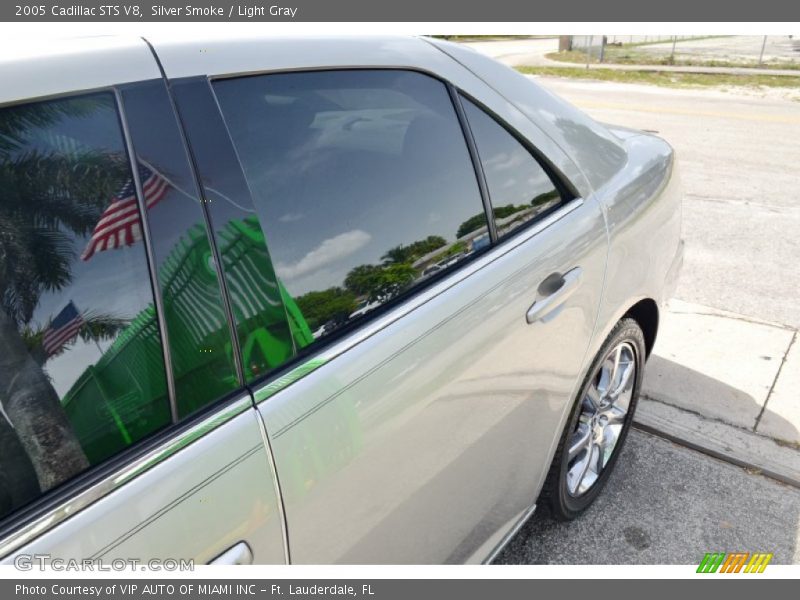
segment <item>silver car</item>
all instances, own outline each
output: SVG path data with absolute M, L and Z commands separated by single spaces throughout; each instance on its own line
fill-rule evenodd
M 673 150 L 654 135 L 601 125 L 516 72 L 461 46 L 428 38 L 221 39 L 201 40 L 101 38 L 0 43 L 0 485 L 0 556 L 7 564 L 37 553 L 60 559 L 193 560 L 197 563 L 469 563 L 489 561 L 537 506 L 562 520 L 584 512 L 606 484 L 631 424 L 648 356 L 656 338 L 662 304 L 672 291 L 681 262 L 681 193 Z

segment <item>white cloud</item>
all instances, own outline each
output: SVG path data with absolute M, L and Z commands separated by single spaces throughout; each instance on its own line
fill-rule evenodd
M 310 251 L 301 259 L 293 264 L 276 264 L 276 271 L 280 277 L 287 279 L 294 279 L 318 270 L 341 259 L 354 253 L 365 246 L 371 239 L 371 235 L 361 230 L 353 230 L 325 240 L 317 247 Z

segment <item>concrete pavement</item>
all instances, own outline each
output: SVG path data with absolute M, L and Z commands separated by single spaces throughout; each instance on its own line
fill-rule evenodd
M 658 339 L 646 369 L 641 402 L 636 414 L 637 424 L 664 437 L 741 466 L 759 471 L 800 488 L 800 401 L 795 385 L 800 377 L 800 365 L 797 361 L 795 348 L 798 332 L 790 328 L 711 308 L 672 300 L 667 312 L 662 315 Z
M 545 58 L 545 54 L 558 51 L 558 38 L 526 38 L 519 40 L 489 41 L 464 43 L 464 45 L 511 66 L 564 66 L 561 63 Z
M 794 365 L 783 364 L 798 333 L 790 328 L 766 323 L 707 307 L 672 300 L 667 312 L 662 314 L 657 341 L 651 359 L 648 363 L 644 393 L 655 399 L 738 427 L 756 431 L 762 426 L 764 414 L 772 411 L 773 390 L 780 378 L 793 378 Z M 784 441 L 800 444 L 800 420 L 787 426 Z

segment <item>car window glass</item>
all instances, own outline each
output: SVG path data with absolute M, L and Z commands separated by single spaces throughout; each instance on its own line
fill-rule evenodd
M 279 74 L 218 81 L 214 88 L 247 177 L 280 284 L 288 295 L 287 311 L 303 320 L 310 335 L 298 340 L 298 348 L 326 336 L 398 298 L 413 287 L 449 269 L 490 243 L 481 198 L 465 140 L 445 84 L 424 74 L 395 70 L 347 70 Z
M 68 99 L 2 108 L 0 118 L 0 517 L 170 423 L 161 341 L 154 313 L 153 298 L 133 181 L 113 95 L 102 93 Z
M 275 275 L 260 222 L 253 204 L 253 199 L 208 80 L 204 78 L 191 78 L 174 84 L 172 89 L 177 101 L 196 163 L 212 231 L 216 241 L 236 330 L 244 378 L 248 382 L 260 377 L 292 358 L 295 348 L 292 333 L 298 340 L 311 336 L 302 320 L 298 321 L 284 305 L 289 297 Z
M 478 106 L 462 96 L 462 101 L 469 125 L 472 132 L 485 175 L 499 237 L 520 227 L 538 215 L 561 203 L 561 196 L 550 177 L 530 152 L 502 126 Z

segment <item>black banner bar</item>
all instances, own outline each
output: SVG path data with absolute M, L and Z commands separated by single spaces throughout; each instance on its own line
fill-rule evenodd
M 153 21 L 262 22 L 279 21 L 316 22 L 590 22 L 788 22 L 800 20 L 800 2 L 783 0 L 730 0 L 726 2 L 687 0 L 671 0 L 667 2 L 644 2 L 640 0 L 574 0 L 567 2 L 552 0 L 405 0 L 396 2 L 369 0 L 175 0 L 146 1 L 128 0 L 118 3 L 113 0 L 14 0 L 0 4 L 0 20 L 35 22 L 72 21 L 141 22 Z
M 796 581 L 760 578 L 756 576 L 730 576 L 710 574 L 687 580 L 559 580 L 552 579 L 438 580 L 363 579 L 305 580 L 215 580 L 211 579 L 95 580 L 7 580 L 0 582 L 0 596 L 6 599 L 65 600 L 334 600 L 346 599 L 373 600 L 440 600 L 454 598 L 461 600 L 559 598 L 590 598 L 597 600 L 627 598 L 646 598 L 650 600 L 724 597 L 728 600 L 762 597 L 790 598 L 796 596 Z

